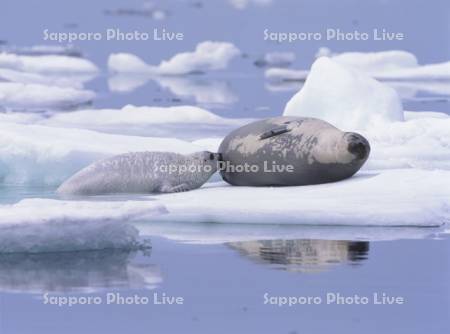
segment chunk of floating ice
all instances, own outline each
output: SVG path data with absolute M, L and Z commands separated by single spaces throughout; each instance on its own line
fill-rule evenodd
M 44 108 L 59 109 L 66 109 L 90 102 L 95 97 L 95 93 L 91 91 L 67 87 L 48 86 L 39 84 L 26 84 L 14 82 L 0 82 L 0 105 L 10 108 L 25 109 L 40 109 Z
M 140 106 L 128 105 L 120 109 L 112 109 L 84 110 L 67 113 L 59 113 L 50 118 L 44 124 L 66 125 L 71 123 L 75 126 L 85 128 L 93 124 L 102 125 L 113 124 L 123 126 L 127 126 L 142 124 L 163 124 L 172 123 L 195 124 L 235 125 L 241 125 L 250 122 L 252 119 L 237 119 L 221 117 L 204 109 L 193 106 L 159 107 Z
M 131 249 L 139 247 L 137 230 L 127 222 L 165 213 L 165 209 L 160 204 L 149 201 L 104 202 L 70 201 L 64 201 L 45 199 L 25 199 L 16 204 L 0 206 L 0 253 L 73 251 L 106 249 L 110 248 Z
M 322 119 L 345 131 L 368 128 L 381 123 L 404 120 L 401 102 L 395 90 L 378 82 L 364 73 L 352 70 L 341 65 L 326 57 L 320 57 L 312 66 L 311 71 L 302 89 L 290 99 L 284 110 L 284 116 L 293 116 L 314 117 Z
M 23 56 L 10 53 L 0 53 L 0 68 L 6 68 L 24 72 L 53 74 L 58 73 L 95 73 L 99 71 L 95 64 L 88 60 L 81 58 L 57 55 L 33 56 Z
M 167 208 L 168 214 L 149 218 L 145 221 L 160 222 L 198 222 L 280 224 L 382 226 L 438 226 L 450 222 L 450 171 L 429 171 L 408 169 L 406 170 L 391 170 L 378 173 L 360 173 L 355 177 L 342 182 L 311 186 L 273 188 L 240 187 L 213 185 L 189 192 L 154 197 Z
M 331 59 L 343 65 L 368 73 L 369 75 L 378 79 L 400 79 L 429 80 L 450 79 L 450 62 L 433 64 L 419 65 L 416 57 L 411 53 L 405 51 L 391 50 L 392 51 L 372 52 L 367 53 L 359 52 L 349 52 L 333 55 Z
M 265 6 L 269 5 L 274 1 L 272 0 L 229 0 L 229 2 L 235 9 L 242 10 L 246 9 L 251 4 L 259 6 Z
M 265 77 L 273 81 L 287 82 L 294 81 L 302 81 L 306 80 L 307 76 L 308 76 L 309 72 L 308 70 L 298 70 L 282 68 L 270 68 L 265 71 Z
M 10 82 L 16 82 L 26 84 L 38 84 L 50 86 L 67 87 L 71 87 L 80 89 L 83 88 L 83 84 L 88 81 L 92 80 L 96 76 L 93 74 L 80 74 L 50 75 L 46 74 L 46 75 L 36 73 L 24 72 L 13 70 L 0 68 L 0 79 L 4 79 Z
M 259 59 L 255 61 L 255 65 L 259 67 L 286 67 L 291 65 L 295 60 L 295 53 L 291 52 L 269 52 L 271 53 L 266 53 L 262 59 Z
M 371 147 L 371 155 L 363 168 L 370 169 L 401 168 L 406 168 L 443 169 L 450 170 L 450 117 L 444 113 L 414 112 L 405 112 L 407 121 L 401 122 L 387 123 L 383 126 L 368 128 L 360 132 L 369 140 Z
M 8 53 L 19 54 L 17 55 L 39 56 L 56 55 L 63 56 L 78 57 L 82 57 L 82 52 L 76 48 L 70 45 L 36 45 L 29 47 L 12 47 L 4 48 Z
M 166 107 L 137 107 L 130 104 L 120 109 L 83 110 L 61 113 L 55 113 L 39 117 L 34 117 L 20 113 L 0 114 L 0 120 L 21 123 L 33 123 L 46 126 L 89 129 L 102 132 L 152 137 L 166 136 L 192 140 L 208 136 L 223 136 L 236 127 L 249 123 L 253 119 L 234 119 L 221 117 L 201 108 L 190 106 Z
M 217 70 L 225 69 L 233 58 L 240 54 L 239 49 L 231 43 L 206 41 L 197 45 L 195 51 L 179 53 L 168 60 L 163 61 L 157 66 L 148 65 L 138 57 L 132 54 L 121 53 L 117 54 L 111 54 L 108 60 L 108 67 L 111 72 L 122 73 L 134 73 L 141 74 L 145 73 L 153 75 L 180 75 L 198 72 Z
M 345 65 L 358 70 L 361 71 L 374 74 L 376 73 L 387 72 L 400 69 L 414 68 L 418 66 L 417 58 L 412 53 L 398 50 L 389 50 L 391 51 L 371 52 L 346 52 L 344 53 L 331 55 L 331 59 L 340 64 Z
M 10 122 L 0 123 L 0 180 L 7 183 L 20 184 L 24 183 L 57 185 L 82 168 L 97 160 L 118 154 L 134 151 L 169 151 L 181 153 L 191 153 L 202 149 L 186 141 L 168 138 L 141 137 L 106 134 L 86 130 L 50 127 L 37 125 L 17 124 Z
M 419 65 L 416 56 L 406 51 L 392 50 L 391 51 L 373 52 L 363 53 L 365 52 L 347 52 L 339 54 L 333 54 L 330 52 L 319 52 L 318 56 L 327 56 L 335 62 L 345 66 L 365 73 L 374 78 L 382 80 L 392 80 L 403 81 L 410 80 L 421 81 L 444 80 L 450 80 L 450 61 L 441 63 L 431 64 Z M 284 81 L 304 81 L 308 74 L 308 70 L 298 70 L 278 68 L 271 68 L 266 71 L 265 76 L 271 80 Z

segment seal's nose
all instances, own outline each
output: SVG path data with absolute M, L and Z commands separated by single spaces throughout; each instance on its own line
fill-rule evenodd
M 356 133 L 347 133 L 346 136 L 348 140 L 348 151 L 354 155 L 355 155 L 358 160 L 362 160 L 367 158 L 370 152 L 370 146 L 367 140 L 362 136 Z

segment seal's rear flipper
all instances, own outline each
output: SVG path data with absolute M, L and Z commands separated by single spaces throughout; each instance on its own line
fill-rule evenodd
M 187 184 L 183 183 L 182 184 L 174 186 L 168 185 L 162 186 L 160 191 L 164 193 L 171 193 L 178 192 L 182 192 L 190 190 L 189 186 Z

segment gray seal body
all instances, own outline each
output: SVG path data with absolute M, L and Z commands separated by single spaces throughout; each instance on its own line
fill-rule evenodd
M 95 162 L 75 174 L 62 184 L 57 190 L 58 194 L 79 195 L 96 195 L 118 193 L 165 193 L 185 191 L 199 188 L 217 171 L 218 163 L 218 155 L 210 152 L 205 151 L 186 155 L 169 152 L 140 152 L 123 154 Z
M 368 158 L 370 151 L 370 145 L 364 137 L 356 133 L 341 131 L 327 122 L 313 118 L 291 117 L 276 117 L 254 122 L 237 129 L 228 135 L 222 142 L 219 148 L 221 156 L 221 174 L 224 180 L 232 185 L 247 186 L 291 186 L 317 184 L 337 181 L 350 177 L 358 171 Z

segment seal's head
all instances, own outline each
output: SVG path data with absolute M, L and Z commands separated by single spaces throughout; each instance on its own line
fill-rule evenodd
M 344 138 L 347 142 L 347 148 L 348 152 L 354 156 L 355 161 L 360 163 L 364 163 L 367 159 L 370 153 L 370 145 L 366 138 L 361 135 L 357 133 L 349 132 L 344 133 Z
M 205 168 L 202 169 L 206 172 L 211 171 L 210 175 L 211 175 L 217 171 L 219 163 L 220 158 L 220 154 L 207 151 L 200 151 L 202 152 L 197 152 L 192 154 L 191 156 L 195 161 L 197 163 L 201 166 Z

